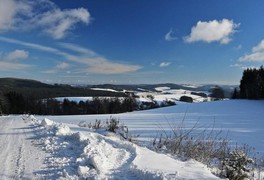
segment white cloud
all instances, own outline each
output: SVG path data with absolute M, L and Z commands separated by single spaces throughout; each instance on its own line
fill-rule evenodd
M 162 67 L 166 67 L 172 64 L 169 62 L 162 62 L 162 64 L 161 62 L 159 66 Z
M 87 25 L 90 22 L 91 18 L 90 14 L 87 9 L 83 8 L 69 9 L 62 10 L 49 0 L 43 0 L 35 1 L 25 0 L 21 1 L 17 0 L 0 0 L 0 31 L 19 30 L 26 30 L 37 29 L 49 35 L 55 39 L 61 39 L 65 37 L 69 32 L 75 28 L 77 23 L 82 23 Z
M 57 70 L 58 69 L 65 70 L 63 69 L 68 69 L 70 66 L 71 65 L 65 62 L 63 62 L 56 65 Z
M 14 39 L 2 37 L 0 35 L 0 41 L 7 42 L 9 43 L 21 45 L 26 47 L 42 51 L 51 53 L 63 56 L 67 58 L 71 58 L 71 55 L 60 50 L 55 48 L 41 45 L 40 44 L 30 43 L 22 41 L 21 41 Z
M 21 59 L 27 59 L 29 57 L 29 53 L 27 51 L 21 50 L 16 50 L 8 54 L 5 58 L 5 59 L 9 61 L 13 61 Z
M 72 51 L 74 51 L 78 53 L 86 54 L 92 56 L 96 56 L 96 53 L 93 51 L 89 49 L 85 48 L 82 47 L 74 44 L 68 43 L 59 43 L 60 47 L 61 45 L 62 47 Z
M 166 37 L 164 37 L 166 41 L 172 41 L 177 39 L 178 38 L 173 36 L 173 32 L 172 29 L 164 36 Z
M 61 10 L 57 8 L 58 9 L 53 9 L 43 14 L 38 14 L 35 18 L 31 20 L 35 25 L 41 28 L 42 27 L 44 28 L 44 32 L 50 35 L 55 39 L 61 39 L 65 37 L 69 31 L 73 29 L 77 23 L 81 23 L 88 24 L 90 21 L 90 14 L 86 9 L 82 8 L 66 10 Z
M 0 0 L 0 31 L 4 31 L 11 30 L 15 29 L 17 25 L 21 23 L 22 19 L 17 16 L 28 16 L 32 13 L 29 13 L 32 11 L 32 7 L 28 1 L 9 0 Z
M 264 40 L 262 40 L 258 45 L 252 48 L 252 52 L 249 54 L 247 54 L 239 58 L 239 61 L 257 62 L 263 62 L 264 60 Z
M 77 57 L 71 57 L 69 60 L 79 63 L 84 64 L 88 66 L 89 67 L 85 69 L 88 73 L 103 74 L 119 74 L 131 72 L 136 71 L 143 68 L 144 67 L 136 65 L 132 65 L 121 63 L 113 62 L 113 61 L 106 58 L 89 49 L 81 47 L 77 45 L 66 43 L 60 43 L 60 45 L 67 49 L 80 53 L 81 55 Z
M 31 65 L 16 63 L 9 62 L 3 61 L 0 60 L 0 70 L 3 71 L 18 70 L 26 69 L 27 68 L 31 67 Z
M 0 70 L 2 71 L 19 70 L 25 69 L 31 67 L 31 65 L 21 63 L 17 63 L 16 60 L 24 59 L 28 58 L 29 54 L 27 51 L 21 50 L 16 50 L 9 53 L 10 54 L 5 55 L 2 53 L 1 52 L 0 61 Z
M 208 43 L 215 42 L 219 42 L 222 44 L 227 44 L 231 41 L 231 37 L 230 37 L 236 30 L 239 26 L 240 25 L 235 23 L 231 20 L 225 19 L 219 21 L 215 20 L 206 22 L 198 21 L 196 25 L 197 26 L 192 27 L 191 33 L 190 35 L 185 37 L 184 40 L 188 43 L 190 43 L 198 41 L 203 41 Z
M 61 50 L 55 48 L 27 42 L 25 42 L 13 39 L 2 37 L 0 35 L 0 41 L 21 45 L 27 47 L 38 50 L 62 56 L 69 61 L 76 63 L 80 65 L 82 69 L 86 69 L 84 70 L 89 73 L 102 74 L 119 74 L 131 72 L 136 71 L 143 68 L 142 66 L 136 65 L 130 65 L 125 63 L 121 63 L 113 62 L 113 61 L 106 58 L 89 49 L 78 46 L 79 45 L 64 43 L 60 43 L 61 46 L 67 49 L 73 50 L 74 51 L 81 54 L 77 55 L 72 55 Z M 63 63 L 56 66 L 57 69 L 53 69 L 42 72 L 46 73 L 56 73 L 59 67 L 60 68 L 69 68 L 68 63 L 64 64 Z
M 141 66 L 133 65 L 124 64 L 116 63 L 111 62 L 104 59 L 102 59 L 98 62 L 94 63 L 88 63 L 89 65 L 88 69 L 87 67 L 87 72 L 91 73 L 100 74 L 119 74 L 126 73 L 134 71 L 136 71 L 142 68 Z
M 42 73 L 49 74 L 54 74 L 60 71 L 60 70 L 64 70 L 69 68 L 72 66 L 70 64 L 65 62 L 60 62 L 62 63 L 59 63 L 53 68 L 47 70 L 41 71 Z M 67 71 L 66 72 L 67 74 Z

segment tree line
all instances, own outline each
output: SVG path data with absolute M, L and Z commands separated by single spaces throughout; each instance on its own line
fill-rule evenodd
M 80 101 L 78 102 L 65 99 L 62 101 L 53 98 L 43 99 L 36 99 L 31 96 L 26 96 L 20 93 L 13 91 L 4 94 L 0 92 L 0 114 L 21 114 L 26 113 L 44 115 L 64 115 L 87 114 L 108 114 L 116 113 L 129 112 L 137 109 L 137 103 L 134 97 L 127 97 L 103 98 L 95 97 L 90 101 Z
M 235 89 L 233 94 L 233 98 L 236 99 L 236 98 L 249 99 L 264 99 L 264 69 L 262 65 L 260 68 L 249 68 L 243 71 L 242 79 L 241 79 L 239 88 L 240 90 Z
M 15 91 L 11 91 L 6 93 L 0 93 L 0 114 L 23 114 L 25 113 L 43 115 L 70 115 L 93 114 L 111 114 L 127 112 L 132 112 L 130 111 L 149 109 L 167 106 L 175 105 L 175 102 L 165 101 L 159 105 L 156 101 L 148 102 L 137 102 L 136 97 L 132 95 L 125 97 L 95 97 L 91 100 L 75 102 L 65 98 L 62 102 L 54 98 L 39 99 L 34 96 L 29 96 Z

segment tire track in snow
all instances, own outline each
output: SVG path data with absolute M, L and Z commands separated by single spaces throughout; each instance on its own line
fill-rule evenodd
M 15 179 L 19 179 L 23 178 L 25 169 L 25 160 L 23 156 L 24 146 L 23 144 L 19 147 L 18 152 L 16 164 L 15 175 Z
M 0 179 L 42 179 L 34 173 L 45 165 L 43 165 L 42 157 L 44 156 L 37 148 L 33 146 L 30 140 L 33 136 L 32 128 L 29 126 L 30 124 L 24 122 L 21 116 L 5 116 L 0 118 Z

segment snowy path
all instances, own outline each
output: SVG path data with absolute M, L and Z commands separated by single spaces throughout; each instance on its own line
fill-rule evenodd
M 38 176 L 34 174 L 43 167 L 43 161 L 45 156 L 44 152 L 40 151 L 38 148 L 33 146 L 31 142 L 31 138 L 33 138 L 34 134 L 28 124 L 24 122 L 21 116 L 13 116 L 11 117 L 0 117 L 0 175 L 1 179 L 38 179 Z

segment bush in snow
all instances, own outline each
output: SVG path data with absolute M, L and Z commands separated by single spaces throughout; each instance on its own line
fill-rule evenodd
M 88 128 L 97 130 L 98 129 L 106 129 L 107 131 L 114 132 L 114 134 L 119 127 L 119 120 L 115 118 L 111 117 L 110 118 L 110 119 L 105 122 L 102 123 L 102 121 L 96 119 L 94 123 L 89 123 L 85 121 L 80 121 L 78 125 L 81 127 L 86 127 Z
M 161 134 L 159 138 L 154 138 L 153 145 L 156 151 L 164 151 L 173 154 L 177 155 L 182 158 L 187 159 L 191 158 L 203 163 L 210 165 L 213 159 L 217 159 L 220 160 L 224 159 L 227 155 L 229 151 L 229 147 L 228 146 L 229 142 L 226 138 L 220 137 L 221 131 L 217 132 L 212 128 L 211 130 L 205 129 L 201 131 L 197 129 L 197 123 L 191 128 L 185 128 L 184 125 L 184 118 L 182 122 L 179 126 L 174 127 L 170 124 L 171 132 L 167 132 L 163 129 Z
M 81 127 L 87 127 L 91 129 L 96 129 L 94 130 L 104 128 L 104 126 L 101 121 L 102 120 L 97 120 L 93 123 L 88 123 L 84 121 L 79 122 L 78 126 L 79 125 Z
M 181 96 L 180 99 L 180 101 L 192 103 L 193 102 L 193 98 L 188 96 Z
M 110 132 L 114 132 L 114 134 L 119 127 L 119 120 L 118 119 L 111 116 L 109 120 L 106 121 L 107 130 Z
M 245 152 L 241 150 L 235 150 L 231 152 L 230 153 L 227 158 L 224 159 L 222 163 L 222 170 L 221 174 L 222 176 L 231 180 L 241 180 L 250 178 L 250 172 L 252 171 L 249 167 L 253 162 L 254 161 L 250 158 L 248 158 Z
M 106 129 L 107 131 L 115 133 L 122 137 L 122 138 L 131 142 L 134 142 L 137 137 L 139 137 L 139 135 L 133 135 L 129 133 L 129 130 L 127 126 L 120 124 L 120 122 L 118 119 L 111 116 L 109 120 L 106 120 L 106 122 L 102 122 L 101 120 L 97 120 L 93 123 L 88 123 L 84 121 L 81 121 L 79 124 L 80 127 L 86 127 L 88 128 L 97 130 L 98 129 Z

